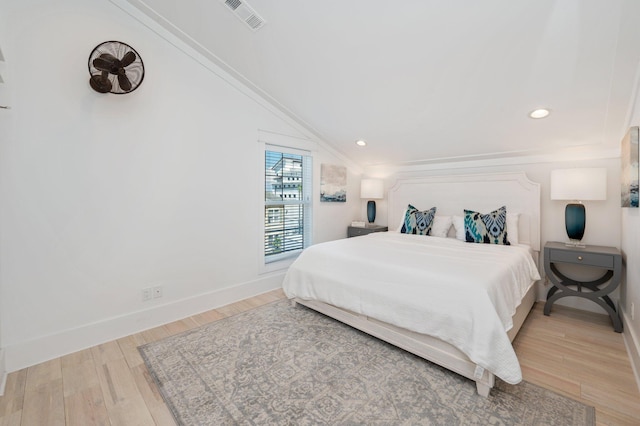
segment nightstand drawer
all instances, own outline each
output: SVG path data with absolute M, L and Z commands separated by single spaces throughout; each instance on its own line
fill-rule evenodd
M 368 234 L 372 232 L 370 230 L 366 228 L 351 227 L 350 226 L 349 231 L 350 236 L 360 236 Z
M 367 235 L 371 233 L 380 232 L 388 232 L 388 226 L 373 225 L 369 225 L 365 227 L 360 227 L 348 226 L 348 237 L 353 237 Z
M 549 250 L 550 262 L 560 262 L 576 264 L 581 264 L 589 266 L 599 267 L 611 269 L 614 267 L 614 255 L 587 253 L 582 253 L 574 251 L 558 250 L 553 250 Z

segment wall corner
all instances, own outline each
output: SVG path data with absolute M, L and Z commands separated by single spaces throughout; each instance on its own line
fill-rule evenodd
M 0 396 L 4 395 L 5 388 L 7 376 L 7 374 L 5 366 L 5 354 L 4 349 L 0 349 Z

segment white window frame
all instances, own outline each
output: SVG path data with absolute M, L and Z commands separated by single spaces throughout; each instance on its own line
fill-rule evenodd
M 314 185 L 313 178 L 313 152 L 316 144 L 310 141 L 261 131 L 258 142 L 262 153 L 261 157 L 261 171 L 262 175 L 260 192 L 262 201 L 260 235 L 260 268 L 262 273 L 266 273 L 286 269 L 306 247 L 312 245 L 313 227 L 313 189 Z M 267 204 L 265 198 L 265 171 L 266 151 L 273 151 L 294 154 L 303 156 L 303 179 L 309 183 L 303 186 L 304 222 L 303 233 L 303 248 L 275 255 L 265 256 L 265 208 Z M 299 204 L 299 202 L 283 198 L 283 204 Z

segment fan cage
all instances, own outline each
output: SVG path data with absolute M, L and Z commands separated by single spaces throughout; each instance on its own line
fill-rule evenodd
M 91 76 L 98 75 L 102 75 L 102 71 L 96 69 L 93 65 L 93 60 L 106 53 L 120 59 L 128 52 L 133 51 L 137 58 L 129 65 L 125 67 L 126 75 L 132 85 L 131 89 L 127 91 L 121 88 L 116 75 L 109 73 L 107 77 L 112 85 L 110 93 L 119 94 L 125 94 L 134 91 L 142 82 L 144 78 L 144 64 L 138 52 L 128 44 L 118 41 L 107 41 L 96 46 L 90 54 L 88 62 L 89 72 Z

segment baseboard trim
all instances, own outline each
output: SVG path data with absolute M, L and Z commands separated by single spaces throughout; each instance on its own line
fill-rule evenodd
M 279 288 L 283 280 L 284 272 L 261 277 L 256 280 L 221 289 L 124 315 L 85 325 L 10 346 L 4 348 L 5 372 L 12 372 L 94 346 L 162 325 L 264 293 Z
M 0 349 L 0 396 L 4 395 L 7 377 L 7 371 L 5 367 L 5 353 L 4 349 Z
M 638 334 L 633 327 L 633 324 L 627 316 L 626 312 L 622 311 L 621 314 L 624 328 L 623 337 L 634 375 L 639 391 L 640 389 L 640 339 L 638 339 Z

